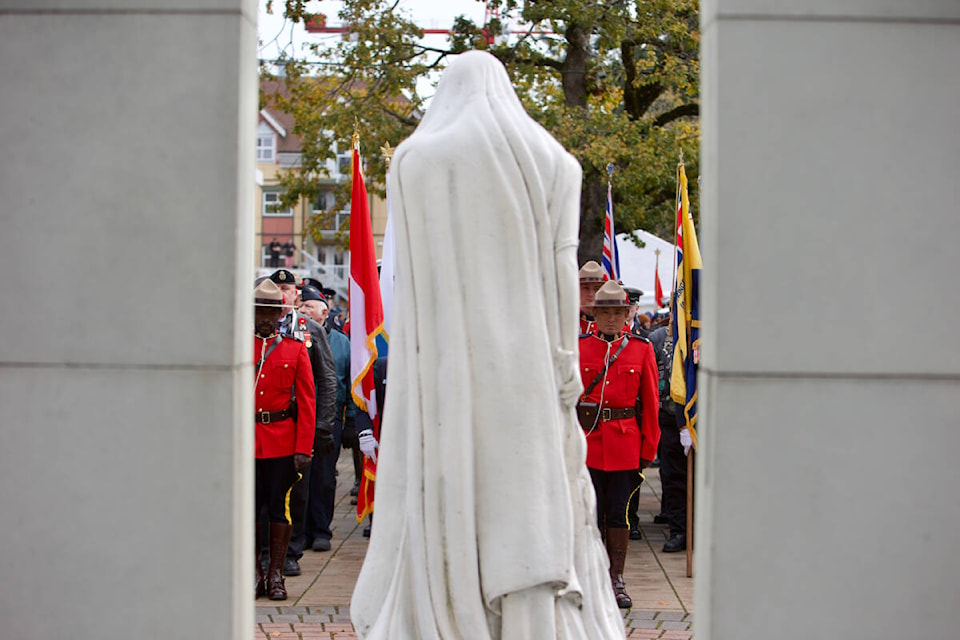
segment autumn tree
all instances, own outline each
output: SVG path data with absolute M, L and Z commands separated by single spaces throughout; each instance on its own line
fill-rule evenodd
M 324 161 L 348 145 L 356 122 L 367 142 L 368 185 L 381 193 L 385 167 L 379 154 L 369 152 L 386 140 L 395 145 L 412 132 L 424 107 L 423 78 L 444 66 L 447 56 L 471 49 L 487 49 L 504 63 L 525 108 L 579 160 L 584 170 L 581 201 L 581 261 L 600 257 L 607 184 L 606 165 L 614 164 L 613 187 L 616 224 L 619 232 L 643 228 L 669 239 L 673 232 L 676 163 L 681 149 L 685 155 L 688 175 L 696 176 L 699 141 L 699 41 L 697 0 L 495 0 L 501 19 L 481 26 L 463 17 L 456 19 L 446 48 L 429 47 L 422 44 L 422 30 L 392 2 L 384 0 L 346 0 L 338 20 L 351 28 L 349 36 L 326 48 L 313 47 L 318 64 L 292 58 L 283 61 L 288 94 L 277 99 L 277 106 L 295 115 L 295 132 L 304 139 L 303 165 L 284 178 L 290 199 L 312 194 Z M 301 0 L 288 0 L 283 9 L 294 22 L 310 19 Z M 695 215 L 697 197 L 691 197 Z

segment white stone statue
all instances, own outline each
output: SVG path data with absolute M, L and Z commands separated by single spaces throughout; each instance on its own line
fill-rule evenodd
M 474 51 L 459 55 L 445 72 L 426 115 L 414 134 L 396 149 L 389 176 L 396 237 L 395 301 L 372 538 L 351 602 L 352 619 L 361 638 L 384 640 L 429 639 L 525 640 L 541 638 L 589 639 L 624 638 L 624 626 L 611 591 L 607 559 L 596 525 L 594 492 L 585 465 L 585 441 L 572 408 L 582 388 L 577 367 L 578 288 L 576 255 L 581 171 L 576 160 L 524 111 L 500 62 L 487 53 Z

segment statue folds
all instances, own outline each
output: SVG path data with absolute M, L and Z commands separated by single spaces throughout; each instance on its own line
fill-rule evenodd
M 389 176 L 396 237 L 396 275 L 387 390 L 377 479 L 376 524 L 351 604 L 353 622 L 362 638 L 381 640 L 433 639 L 498 640 L 544 638 L 587 639 L 624 638 L 624 628 L 611 591 L 606 555 L 596 525 L 594 492 L 585 465 L 585 441 L 572 409 L 582 388 L 577 363 L 578 306 L 577 247 L 581 170 L 576 160 L 524 112 L 502 65 L 490 54 L 474 51 L 459 55 L 445 72 L 426 115 L 414 134 L 396 149 Z

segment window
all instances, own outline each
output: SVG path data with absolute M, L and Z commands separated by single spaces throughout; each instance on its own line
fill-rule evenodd
M 263 191 L 262 212 L 263 216 L 270 216 L 274 217 L 287 216 L 293 216 L 293 208 L 281 209 L 279 204 L 281 192 L 273 191 Z
M 352 176 L 352 151 L 351 154 L 343 155 L 338 155 L 337 162 L 338 160 L 338 172 L 343 176 Z
M 330 210 L 333 206 L 335 202 L 335 196 L 333 192 L 329 191 L 322 191 L 317 197 L 313 205 L 313 214 L 321 214 Z
M 347 232 L 349 231 L 350 212 L 349 209 L 344 209 L 335 211 L 322 212 L 318 215 L 322 215 L 320 230 L 330 232 L 340 231 Z
M 276 155 L 276 136 L 272 133 L 266 133 L 260 132 L 257 136 L 257 162 L 274 162 Z

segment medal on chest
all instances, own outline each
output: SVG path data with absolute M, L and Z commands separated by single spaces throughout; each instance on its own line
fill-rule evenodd
M 307 349 L 311 348 L 312 344 L 312 337 L 307 326 L 306 318 L 300 315 L 297 319 L 297 323 L 294 332 L 297 339 L 304 342 Z

